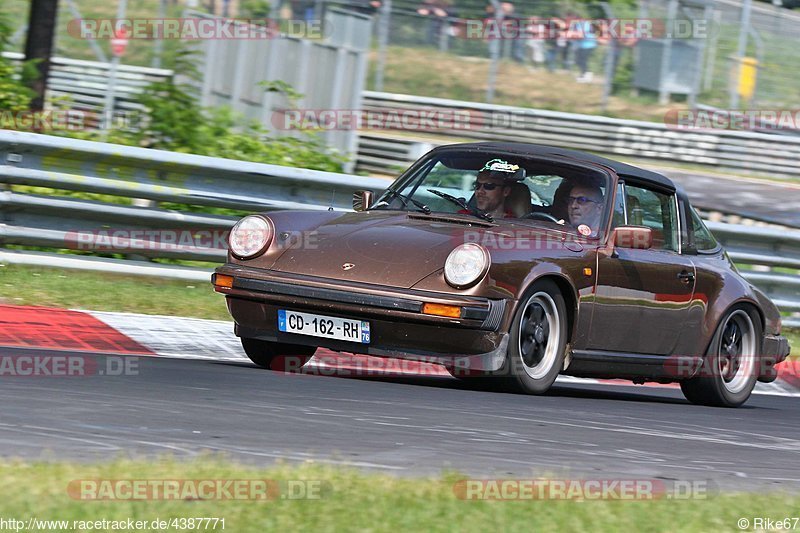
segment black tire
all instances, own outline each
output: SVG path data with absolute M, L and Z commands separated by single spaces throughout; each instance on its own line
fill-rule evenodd
M 243 348 L 249 359 L 258 366 L 269 370 L 286 372 L 300 370 L 314 355 L 316 347 L 278 343 L 249 338 L 240 338 Z
M 505 384 L 513 390 L 531 394 L 542 394 L 548 391 L 563 368 L 567 338 L 567 310 L 563 296 L 555 283 L 549 280 L 541 280 L 533 284 L 526 292 L 515 314 L 511 327 L 506 361 L 503 370 Z
M 759 353 L 762 340 L 762 332 L 759 318 L 747 308 L 739 306 L 728 311 L 718 326 L 707 351 L 699 376 L 680 382 L 682 393 L 692 404 L 721 407 L 737 407 L 745 403 L 750 396 L 758 378 Z

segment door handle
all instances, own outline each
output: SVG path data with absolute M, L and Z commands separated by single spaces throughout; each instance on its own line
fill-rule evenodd
M 695 274 L 689 271 L 685 270 L 682 270 L 677 276 L 682 282 L 687 283 L 691 283 L 695 281 Z

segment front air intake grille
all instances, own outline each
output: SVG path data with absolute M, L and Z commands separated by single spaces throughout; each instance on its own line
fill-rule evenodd
M 506 305 L 506 300 L 490 300 L 489 314 L 482 324 L 481 329 L 492 331 L 496 331 L 500 326 L 504 313 Z

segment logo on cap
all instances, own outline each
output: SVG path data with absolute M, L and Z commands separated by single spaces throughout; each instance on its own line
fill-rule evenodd
M 514 164 L 510 164 L 506 161 L 499 159 L 494 159 L 487 162 L 481 170 L 482 171 L 492 171 L 513 173 L 520 169 L 519 165 Z

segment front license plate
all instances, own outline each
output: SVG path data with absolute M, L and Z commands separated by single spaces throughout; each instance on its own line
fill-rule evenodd
M 370 343 L 370 328 L 368 322 L 356 320 L 283 310 L 278 310 L 278 331 L 367 344 Z

